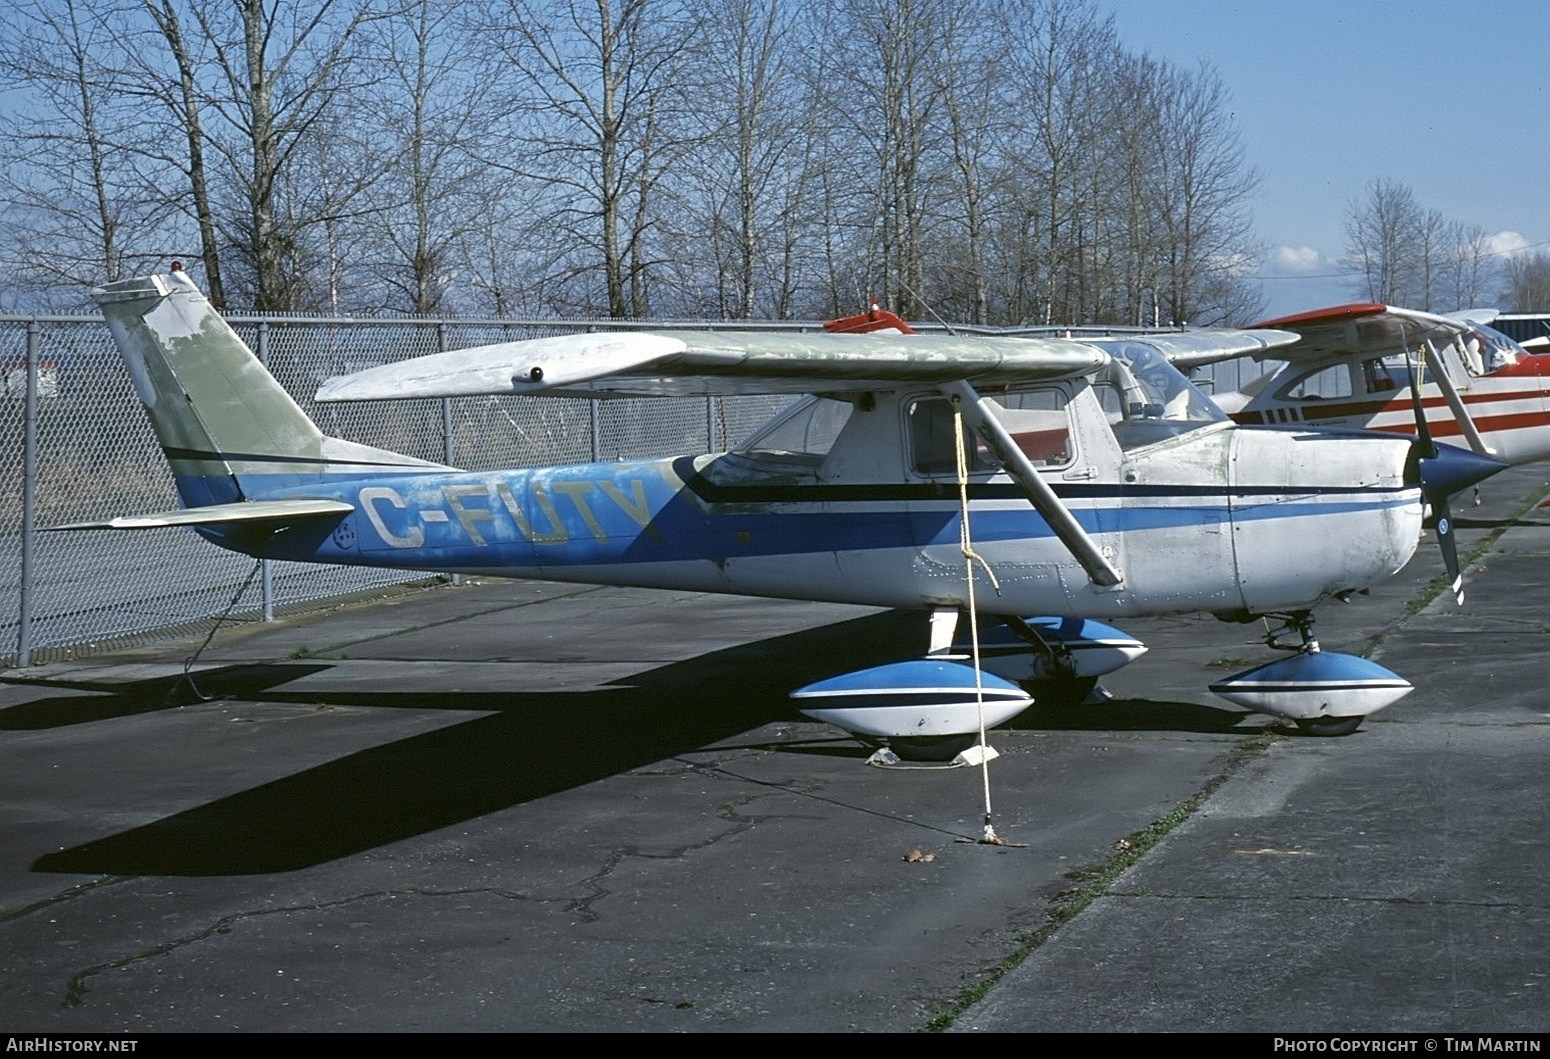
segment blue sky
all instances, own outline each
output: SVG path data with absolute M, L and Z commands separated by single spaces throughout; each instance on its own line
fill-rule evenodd
M 1407 184 L 1421 207 L 1439 211 L 1449 220 L 1480 226 L 1504 248 L 1524 245 L 1550 250 L 1550 213 L 1545 190 L 1550 171 L 1550 5 L 1539 0 L 1298 0 L 1094 0 L 1099 14 L 1112 14 L 1123 46 L 1184 66 L 1207 61 L 1226 85 L 1248 160 L 1264 178 L 1252 206 L 1257 236 L 1271 247 L 1262 271 L 1271 316 L 1355 299 L 1349 278 L 1335 277 L 1345 244 L 1343 224 L 1347 208 L 1379 177 Z

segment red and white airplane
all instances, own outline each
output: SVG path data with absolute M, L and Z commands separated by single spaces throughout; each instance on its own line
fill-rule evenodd
M 1534 354 L 1489 325 L 1499 313 L 1493 309 L 1471 309 L 1445 315 L 1371 303 L 1359 303 L 1311 311 L 1255 324 L 1253 328 L 1297 332 L 1302 338 L 1293 345 L 1250 354 L 1268 369 L 1236 390 L 1213 392 L 1213 400 L 1238 423 L 1374 429 L 1409 435 L 1416 432 L 1416 415 L 1411 383 L 1413 367 L 1420 369 L 1419 399 L 1433 435 L 1440 440 L 1457 440 L 1478 452 L 1516 464 L 1550 458 L 1550 355 Z M 1207 358 L 1173 358 L 1179 367 L 1200 366 Z

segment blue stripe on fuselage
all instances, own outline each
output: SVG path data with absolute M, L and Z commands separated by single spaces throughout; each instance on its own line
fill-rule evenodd
M 800 484 L 718 486 L 698 475 L 687 461 L 654 460 L 482 473 L 418 473 L 336 478 L 267 492 L 251 475 L 242 480 L 250 498 L 323 497 L 355 504 L 357 511 L 343 520 L 272 532 L 248 527 L 205 532 L 227 547 L 275 558 L 429 569 L 554 567 L 872 550 L 957 544 L 959 536 L 957 503 L 936 483 L 859 486 Z M 1293 519 L 1399 507 L 1417 503 L 1415 489 L 1351 490 L 1335 500 L 1305 489 L 1280 488 L 1057 486 L 1079 523 L 1090 533 L 1133 532 L 1273 519 Z M 1000 483 L 979 483 L 971 518 L 974 540 L 985 543 L 1053 537 L 1044 519 Z M 1006 501 L 991 508 L 985 502 L 1006 492 Z M 1120 506 L 1126 496 L 1146 506 Z

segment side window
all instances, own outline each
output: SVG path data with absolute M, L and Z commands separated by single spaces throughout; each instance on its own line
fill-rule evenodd
M 1399 389 L 1399 384 L 1381 356 L 1365 360 L 1362 365 L 1362 375 L 1366 394 L 1387 394 Z
M 998 400 L 998 417 L 1016 445 L 1036 468 L 1064 466 L 1072 461 L 1070 422 L 1066 406 L 1068 397 L 1063 389 L 1048 388 L 1006 394 Z
M 954 449 L 955 429 L 953 409 L 947 397 L 932 397 L 914 400 L 908 404 L 906 412 L 907 429 L 913 469 L 918 473 L 927 476 L 951 476 L 957 474 L 958 462 Z M 977 445 L 969 449 L 969 469 L 971 473 L 989 469 L 977 462 Z M 966 445 L 973 445 L 973 434 L 967 433 Z
M 1045 388 L 991 396 L 992 410 L 1013 441 L 1035 467 L 1063 467 L 1072 461 L 1071 433 L 1067 406 L 1068 394 L 1061 388 Z M 957 461 L 953 446 L 955 431 L 951 403 L 943 396 L 917 399 L 906 407 L 907 428 L 913 469 L 920 475 L 935 477 L 957 475 Z M 969 473 L 982 473 L 998 469 L 999 462 L 982 441 L 970 431 L 966 440 Z
M 1343 363 L 1330 366 L 1302 376 L 1283 389 L 1279 395 L 1283 399 L 1305 401 L 1338 399 L 1352 397 L 1352 389 L 1349 366 Z

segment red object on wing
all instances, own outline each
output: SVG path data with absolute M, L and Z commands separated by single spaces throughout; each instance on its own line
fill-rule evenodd
M 1250 329 L 1287 329 L 1294 330 L 1300 326 L 1328 323 L 1359 317 L 1379 314 L 1387 311 L 1387 306 L 1375 303 L 1354 303 L 1346 305 L 1319 309 L 1274 319 L 1263 321 L 1248 325 Z
M 857 334 L 888 330 L 895 330 L 902 334 L 912 334 L 916 333 L 902 318 L 890 311 L 881 309 L 874 300 L 867 312 L 825 322 L 823 326 L 827 332 Z

